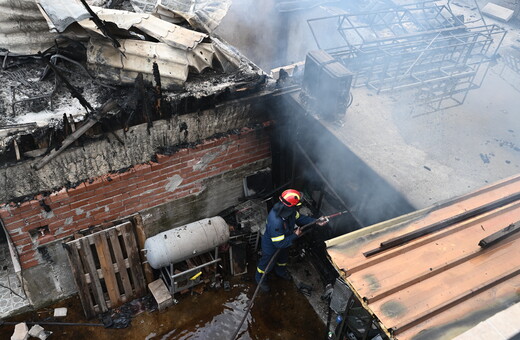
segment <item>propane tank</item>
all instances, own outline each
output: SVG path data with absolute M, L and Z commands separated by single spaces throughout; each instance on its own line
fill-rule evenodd
M 164 267 L 170 264 L 179 262 L 209 251 L 218 246 L 227 242 L 230 236 L 229 227 L 223 218 L 219 216 L 204 219 L 189 224 L 171 229 L 146 239 L 144 246 L 146 253 L 147 260 L 152 268 L 157 269 Z

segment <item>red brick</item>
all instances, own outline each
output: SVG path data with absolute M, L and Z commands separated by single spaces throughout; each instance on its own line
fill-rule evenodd
M 57 239 L 56 238 L 55 236 L 51 234 L 47 234 L 47 235 L 40 237 L 37 240 L 39 245 L 42 245 L 53 241 Z
M 10 223 L 5 223 L 5 226 L 7 230 L 11 230 L 19 228 L 26 226 L 26 223 L 22 220 L 18 220 L 18 221 Z
M 74 211 L 72 210 L 70 205 L 65 205 L 57 207 L 52 210 L 55 216 L 60 216 L 64 214 L 66 214 L 71 211 Z
M 14 235 L 10 235 L 11 240 L 12 240 L 15 245 L 22 244 L 24 244 L 31 241 L 29 233 L 25 232 L 20 233 L 22 234 Z
M 189 149 L 187 148 L 182 148 L 184 149 L 180 149 L 176 152 L 173 154 L 179 157 L 180 156 L 187 155 L 189 153 Z
M 73 222 L 77 222 L 82 220 L 86 218 L 87 218 L 87 217 L 86 213 L 82 213 L 78 215 L 75 215 L 73 218 Z
M 114 219 L 121 216 L 122 212 L 126 211 L 125 210 L 125 206 L 118 206 L 120 207 L 112 208 L 110 209 L 110 213 L 113 217 L 114 215 Z
M 24 262 L 22 264 L 22 268 L 25 269 L 29 269 L 38 265 L 39 265 L 39 261 L 37 260 L 30 260 L 32 261 Z
M 96 177 L 98 178 L 91 179 L 84 182 L 85 185 L 88 192 L 89 191 L 98 188 L 105 185 L 105 183 L 101 177 Z
M 59 202 L 65 200 L 69 198 L 69 196 L 65 188 L 64 188 L 60 190 L 56 192 L 55 192 L 48 196 L 48 198 L 47 199 L 51 202 L 46 202 L 47 204 Z
M 85 185 L 85 183 L 80 183 L 74 188 L 69 188 L 68 191 L 69 196 L 76 195 L 77 195 L 86 191 L 87 189 Z
M 68 218 L 76 216 L 76 212 L 73 210 L 67 210 L 67 211 L 61 214 L 58 215 L 54 215 L 56 216 L 56 220 L 61 220 L 65 221 Z M 42 221 L 50 223 L 54 221 L 49 221 L 48 219 L 46 220 L 42 220 Z
M 20 252 L 19 255 L 19 260 L 22 262 L 34 259 L 35 257 L 35 253 L 34 249 L 30 249 L 32 250 L 27 250 L 24 252 Z
M 0 218 L 5 219 L 10 218 L 12 215 L 10 208 L 7 205 L 6 207 L 0 208 Z
M 114 196 L 116 197 L 112 197 L 106 198 L 102 197 L 99 201 L 95 202 L 96 207 L 103 207 L 108 205 L 112 203 L 119 196 Z
M 159 172 L 159 176 L 166 175 L 171 175 L 183 173 L 187 171 L 193 171 L 185 165 L 187 164 L 185 163 L 174 164 L 173 166 L 162 169 Z
M 119 177 L 120 181 L 123 181 L 129 178 L 135 174 L 135 171 L 132 169 L 128 169 L 127 171 L 119 173 Z
M 169 155 L 160 154 L 156 154 L 156 157 L 159 163 L 161 163 L 169 160 L 170 158 L 171 160 L 171 156 Z
M 22 204 L 17 207 L 13 209 L 14 213 L 19 214 L 21 214 L 34 210 L 30 202 L 23 202 Z
M 140 174 L 148 172 L 152 171 L 151 170 L 151 168 L 150 164 L 144 163 L 142 164 L 137 164 L 133 166 L 133 170 L 137 173 Z
M 76 195 L 72 197 L 73 201 L 80 201 L 88 199 L 96 195 L 96 191 L 90 188 L 88 190 L 78 195 Z
M 70 203 L 70 208 L 71 210 L 82 209 L 90 204 L 90 200 L 92 199 L 84 199 L 86 200 L 81 200 L 73 202 Z

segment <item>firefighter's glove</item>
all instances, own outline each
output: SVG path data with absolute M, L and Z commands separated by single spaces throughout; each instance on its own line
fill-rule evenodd
M 329 221 L 329 219 L 327 217 L 323 216 L 319 218 L 316 222 L 317 225 L 322 226 L 328 223 Z

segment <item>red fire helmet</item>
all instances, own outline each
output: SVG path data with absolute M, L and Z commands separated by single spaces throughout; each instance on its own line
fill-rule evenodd
M 286 206 L 288 207 L 292 207 L 301 205 L 301 194 L 299 191 L 292 189 L 288 189 L 283 192 L 279 198 L 282 203 Z

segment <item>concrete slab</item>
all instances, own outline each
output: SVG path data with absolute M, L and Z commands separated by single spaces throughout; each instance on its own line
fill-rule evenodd
M 514 14 L 514 10 L 498 5 L 492 2 L 488 2 L 482 9 L 481 12 L 485 15 L 498 20 L 505 22 L 507 22 L 512 19 Z
M 148 287 L 155 299 L 158 305 L 159 310 L 162 310 L 172 305 L 173 304 L 173 300 L 172 296 L 169 291 L 162 279 L 158 279 L 148 284 Z

